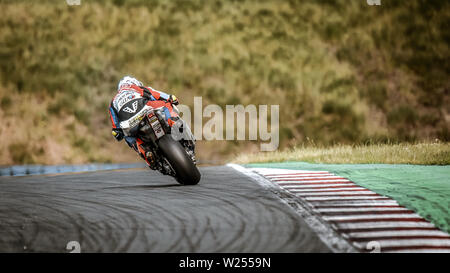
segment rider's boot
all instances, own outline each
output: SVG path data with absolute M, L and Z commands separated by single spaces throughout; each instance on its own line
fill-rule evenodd
M 151 151 L 147 151 L 145 157 L 145 159 L 147 163 L 151 169 L 155 169 L 155 161 L 153 153 Z
M 134 144 L 130 146 L 137 152 L 142 159 L 144 159 L 150 169 L 154 170 L 156 167 L 154 156 L 152 152 L 150 151 L 145 151 L 142 147 L 141 145 L 140 150 L 138 146 L 140 144 L 134 143 Z

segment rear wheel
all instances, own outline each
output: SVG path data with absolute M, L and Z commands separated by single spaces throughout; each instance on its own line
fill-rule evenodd
M 158 144 L 163 154 L 169 162 L 176 173 L 176 178 L 179 183 L 186 185 L 193 185 L 197 184 L 200 180 L 201 175 L 198 169 L 186 152 L 180 143 L 176 141 L 169 134 L 163 136 L 158 140 Z

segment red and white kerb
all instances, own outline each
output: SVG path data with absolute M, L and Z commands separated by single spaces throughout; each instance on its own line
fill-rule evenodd
M 366 252 L 368 243 L 374 241 L 379 244 L 381 252 L 450 252 L 450 236 L 436 227 L 413 211 L 401 206 L 393 199 L 376 193 L 358 185 L 344 177 L 325 171 L 305 171 L 265 168 L 253 168 L 252 170 L 262 175 L 274 184 L 296 196 L 311 209 L 314 214 L 318 215 L 325 221 L 339 234 L 346 238 L 356 249 Z

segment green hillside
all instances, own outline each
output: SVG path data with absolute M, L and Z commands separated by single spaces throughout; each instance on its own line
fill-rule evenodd
M 107 107 L 121 76 L 131 74 L 156 88 L 177 94 L 183 104 L 192 105 L 194 96 L 203 96 L 203 104 L 280 104 L 280 147 L 289 147 L 309 141 L 322 144 L 428 140 L 437 138 L 444 142 L 450 140 L 450 25 L 450 1 L 396 1 L 381 0 L 382 6 L 368 6 L 365 0 L 351 1 L 316 0 L 294 1 L 211 1 L 190 0 L 174 1 L 94 1 L 82 0 L 80 6 L 69 6 L 63 1 L 0 1 L 0 164 L 27 163 L 78 163 L 91 161 L 108 162 L 139 160 L 123 143 L 117 145 L 111 136 Z M 199 142 L 199 159 L 223 159 L 243 149 L 254 152 L 258 147 L 256 143 L 224 142 Z

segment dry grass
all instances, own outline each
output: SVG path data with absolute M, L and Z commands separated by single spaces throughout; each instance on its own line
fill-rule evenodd
M 278 162 L 291 161 L 301 161 L 313 163 L 359 164 L 371 164 L 375 163 L 396 164 L 444 165 L 450 165 L 450 143 L 437 143 L 395 144 L 387 144 L 358 146 L 352 145 L 338 145 L 326 148 L 325 147 L 309 146 L 311 147 L 304 146 L 279 152 L 265 153 L 241 154 L 234 161 L 241 164 L 250 163 Z
M 280 105 L 280 148 L 294 147 L 310 139 L 325 145 L 333 143 L 365 143 L 368 139 L 384 143 L 388 139 L 409 142 L 434 138 L 450 142 L 450 113 L 448 45 L 447 24 L 450 14 L 449 3 L 442 1 L 388 1 L 379 7 L 369 7 L 365 1 L 351 1 L 339 0 L 269 1 L 135 0 L 110 0 L 84 1 L 81 6 L 72 7 L 61 1 L 0 0 L 0 57 L 0 160 L 0 164 L 98 162 L 116 162 L 125 158 L 118 154 L 129 154 L 111 138 L 107 108 L 119 78 L 129 73 L 160 90 L 175 93 L 183 104 L 192 105 L 194 96 L 202 96 L 204 104 Z M 236 152 L 257 151 L 256 146 L 248 142 L 199 142 L 199 157 L 203 160 L 227 159 Z
M 79 122 L 74 115 L 63 113 L 52 115 L 47 111 L 48 107 L 58 100 L 58 95 L 51 97 L 38 94 L 25 93 L 18 96 L 9 96 L 8 109 L 0 108 L 0 118 L 1 122 L 0 131 L 0 165 L 27 164 L 76 164 L 88 162 L 132 162 L 140 159 L 125 143 L 117 143 L 111 136 L 109 130 L 99 130 L 93 131 L 85 125 Z M 4 98 L 1 94 L 14 94 L 12 90 L 7 87 L 0 87 L 0 101 Z M 111 141 L 104 141 L 109 137 Z

